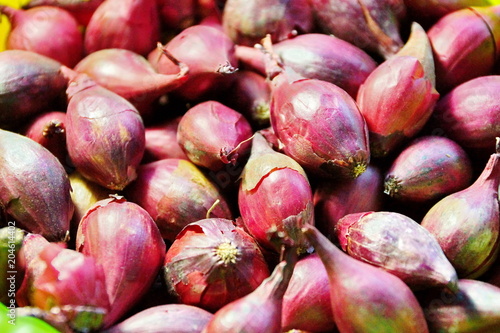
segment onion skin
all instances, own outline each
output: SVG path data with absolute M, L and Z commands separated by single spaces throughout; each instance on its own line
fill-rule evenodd
M 305 33 L 310 32 L 313 28 L 313 21 L 312 10 L 307 0 L 296 0 L 284 1 L 274 0 L 254 1 L 250 2 L 242 0 L 227 0 L 224 6 L 222 17 L 222 23 L 225 33 L 237 44 L 241 45 L 252 46 L 257 43 L 269 33 L 273 42 L 278 42 L 286 39 L 298 33 Z M 266 10 L 262 10 L 265 5 Z
M 206 310 L 190 305 L 182 304 L 166 304 L 149 308 L 138 313 L 111 327 L 103 332 L 106 333 L 134 333 L 139 331 L 145 333 L 165 332 L 166 331 L 180 333 L 199 333 L 214 315 Z
M 480 280 L 460 279 L 458 282 L 458 291 L 455 295 L 445 290 L 438 290 L 425 294 L 422 298 L 421 303 L 424 309 L 429 326 L 430 332 L 497 332 L 500 328 L 500 288 Z
M 196 12 L 196 6 L 198 5 L 196 0 L 186 0 L 182 1 L 170 0 L 157 0 L 158 5 L 159 9 L 161 22 L 163 26 L 167 29 L 174 30 L 182 30 L 190 26 L 194 25 L 197 19 Z
M 383 211 L 371 212 L 349 214 L 340 219 L 336 228 L 338 239 L 343 250 L 347 252 L 350 256 L 373 265 L 397 276 L 413 289 L 419 289 L 437 286 L 443 286 L 455 291 L 458 278 L 455 269 L 448 260 L 433 235 L 415 221 L 399 213 Z
M 328 181 L 321 182 L 316 185 L 313 196 L 316 220 L 315 222 L 318 229 L 332 241 L 336 241 L 335 230 L 338 220 L 348 214 L 371 211 L 378 211 L 382 209 L 383 201 L 383 197 L 381 194 L 383 190 L 383 176 L 379 168 L 369 165 L 364 173 L 355 179 L 338 182 Z
M 165 159 L 139 166 L 137 180 L 127 187 L 125 191 L 127 198 L 144 208 L 156 222 L 164 239 L 173 241 L 178 233 L 188 224 L 205 218 L 208 211 L 217 200 L 220 200 L 211 212 L 211 217 L 216 217 L 232 219 L 232 213 L 226 201 L 216 186 L 190 161 L 179 159 Z
M 361 86 L 356 100 L 365 119 L 370 133 L 370 144 L 371 152 L 374 157 L 384 157 L 394 150 L 406 140 L 415 136 L 424 126 L 430 117 L 439 95 L 432 85 L 431 81 L 425 77 L 425 71 L 423 65 L 415 56 L 396 56 L 384 62 L 375 69 Z
M 429 29 L 428 34 L 433 48 L 436 67 L 437 87 L 440 92 L 447 92 L 459 85 L 474 78 L 490 74 L 498 57 L 495 50 L 500 46 L 500 6 L 491 6 L 489 7 L 470 7 L 450 13 L 443 17 Z
M 282 327 L 284 332 L 294 329 L 313 332 L 330 332 L 336 327 L 333 321 L 328 276 L 321 260 L 315 252 L 301 259 L 297 262 L 287 289 L 283 297 L 282 318 Z
M 194 101 L 198 102 L 202 100 L 212 99 L 213 95 L 228 88 L 234 79 L 230 74 L 235 71 L 238 64 L 235 54 L 235 45 L 223 31 L 217 28 L 211 26 L 198 24 L 185 29 L 171 39 L 163 48 L 184 64 L 189 68 L 189 78 L 183 85 L 173 91 L 174 94 L 188 101 Z M 161 56 L 161 50 L 157 48 L 149 53 L 147 57 L 149 61 L 158 72 L 162 74 L 175 74 L 179 71 L 178 67 L 169 60 Z
M 98 50 L 112 48 L 120 48 L 130 50 L 144 56 L 153 50 L 156 44 L 160 39 L 160 20 L 159 13 L 157 9 L 157 1 L 143 0 L 113 0 L 109 1 L 104 1 L 94 12 L 86 28 L 84 40 L 84 47 L 87 55 Z
M 120 197 L 115 197 L 99 201 L 92 207 L 82 219 L 78 229 L 76 240 L 76 249 L 85 255 L 94 258 L 96 262 L 106 268 L 104 272 L 105 278 L 105 287 L 110 303 L 110 309 L 105 318 L 105 327 L 109 327 L 123 316 L 141 297 L 150 288 L 161 268 L 165 256 L 166 246 L 157 226 L 148 213 L 141 207 Z
M 0 180 L 0 202 L 4 212 L 13 218 L 19 226 L 33 233 L 39 233 L 51 241 L 60 241 L 65 239 L 69 230 L 69 225 L 74 209 L 70 194 L 70 184 L 65 170 L 57 158 L 45 148 L 27 137 L 8 131 L 0 130 Z
M 251 138 L 253 132 L 250 124 L 242 114 L 216 101 L 206 101 L 198 104 L 189 109 L 182 117 L 179 123 L 177 133 L 177 139 L 179 144 L 190 160 L 197 165 L 215 171 L 221 170 L 227 164 L 235 165 L 241 163 L 240 156 L 243 158 L 249 154 L 251 146 L 249 142 L 244 142 Z
M 355 259 L 344 253 L 332 243 L 313 226 L 308 226 L 302 229 L 305 235 L 314 247 L 323 262 L 329 277 L 333 317 L 340 333 L 359 332 L 428 332 L 427 324 L 422 310 L 416 298 L 408 286 L 397 277 L 381 269 Z
M 447 195 L 464 189 L 471 184 L 473 172 L 471 162 L 466 152 L 455 142 L 445 137 L 433 136 L 421 136 L 411 142 L 403 149 L 392 163 L 385 175 L 384 186 L 384 193 L 399 200 L 415 202 L 426 202 L 439 199 Z
M 303 247 L 308 247 L 307 243 L 300 234 L 300 228 L 307 223 L 314 223 L 314 216 L 311 187 L 303 168 L 294 160 L 286 155 L 274 151 L 262 135 L 257 133 L 252 140 L 252 149 L 251 154 L 243 170 L 238 195 L 238 205 L 245 229 L 264 247 L 278 252 L 282 244 Z
M 115 93 L 97 84 L 85 74 L 76 74 L 75 78 L 71 80 L 67 91 L 68 101 L 66 131 L 66 136 L 68 153 L 75 167 L 82 175 L 104 187 L 114 190 L 122 190 L 137 177 L 136 170 L 142 159 L 145 145 L 145 131 L 143 121 L 137 109 L 129 102 Z
M 494 149 L 495 137 L 500 136 L 500 103 L 497 96 L 500 85 L 500 76 L 493 75 L 473 79 L 456 87 L 439 100 L 433 113 L 429 126 L 435 131 L 445 135 L 467 149 L 487 149 L 491 152 Z
M 91 18 L 92 15 L 100 4 L 104 2 L 104 0 L 31 0 L 24 6 L 27 8 L 31 8 L 39 6 L 54 6 L 62 8 L 68 11 L 76 18 L 80 25 L 86 27 Z
M 474 183 L 465 189 L 446 196 L 431 207 L 422 220 L 421 225 L 434 235 L 446 255 L 455 268 L 460 278 L 474 279 L 480 276 L 489 269 L 497 257 L 500 246 L 499 228 L 500 208 L 498 193 L 500 182 L 500 139 L 497 139 L 497 152 L 491 155 L 486 166 Z
M 61 64 L 57 61 L 45 56 L 30 51 L 20 50 L 7 50 L 0 52 L 0 129 L 12 129 L 16 128 L 29 118 L 51 108 L 54 103 L 62 101 L 67 84 L 67 80 L 62 74 L 60 70 Z
M 166 283 L 177 296 L 181 303 L 197 306 L 212 312 L 216 311 L 225 305 L 248 294 L 257 288 L 270 274 L 266 261 L 255 240 L 241 228 L 234 226 L 232 220 L 216 218 L 210 218 L 189 224 L 180 232 L 166 253 L 164 271 Z
M 181 116 L 156 124 L 145 127 L 145 150 L 143 160 L 143 164 L 163 159 L 173 158 L 189 160 L 188 158 L 178 143 L 177 138 L 177 133 L 178 125 L 182 117 Z
M 271 124 L 277 136 L 282 143 L 284 152 L 293 158 L 307 170 L 321 176 L 333 178 L 356 178 L 365 171 L 370 159 L 370 152 L 368 138 L 368 129 L 364 119 L 354 100 L 344 90 L 333 84 L 325 81 L 314 79 L 305 79 L 289 82 L 285 74 L 278 74 L 273 81 L 274 85 L 271 100 Z
M 403 0 L 386 0 L 382 1 L 366 0 L 314 0 L 310 2 L 319 28 L 323 33 L 332 34 L 365 50 L 379 54 L 386 58 L 396 53 L 403 45 L 399 31 L 400 21 L 404 19 L 406 15 L 406 8 Z

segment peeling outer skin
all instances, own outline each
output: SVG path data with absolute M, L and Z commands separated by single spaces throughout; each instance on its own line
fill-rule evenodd
M 337 223 L 335 230 L 341 247 L 345 251 L 347 251 L 348 242 L 349 234 L 349 230 L 351 226 L 361 220 L 365 216 L 372 214 L 374 212 L 364 212 L 360 213 L 356 213 L 350 214 L 340 220 L 345 221 L 342 223 Z

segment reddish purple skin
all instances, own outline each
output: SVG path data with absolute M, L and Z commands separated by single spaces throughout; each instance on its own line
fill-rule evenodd
M 385 190 L 387 194 L 399 199 L 415 202 L 421 202 L 433 200 L 463 189 L 471 184 L 472 176 L 472 169 L 471 162 L 466 152 L 455 142 L 445 137 L 431 136 L 423 136 L 408 144 L 404 150 L 396 157 L 385 176 Z
M 196 7 L 197 3 L 195 0 L 185 0 L 181 1 L 173 0 L 157 0 L 159 8 L 160 14 L 160 18 L 163 26 L 168 29 L 173 30 L 181 30 L 186 28 L 194 24 L 197 19 Z
M 0 6 L 0 11 L 7 15 L 12 25 L 12 29 L 8 36 L 7 43 L 7 49 L 14 49 L 30 51 L 43 55 L 55 60 L 68 67 L 72 68 L 83 57 L 83 35 L 79 27 L 77 20 L 67 11 L 61 8 L 50 6 L 40 6 L 25 10 L 19 9 L 15 9 L 5 6 Z
M 177 139 L 179 144 L 190 160 L 197 165 L 215 171 L 222 169 L 225 165 L 230 163 L 236 165 L 240 156 L 244 157 L 249 154 L 251 145 L 250 140 L 238 147 L 240 143 L 251 138 L 253 132 L 250 124 L 242 114 L 216 101 L 205 101 L 189 109 L 182 117 L 179 123 L 177 133 Z
M 110 301 L 111 309 L 105 317 L 105 326 L 108 327 L 121 318 L 147 291 L 151 286 L 162 266 L 166 251 L 166 246 L 157 226 L 149 214 L 137 204 L 121 199 L 112 198 L 98 201 L 81 220 L 76 239 L 76 249 L 84 254 L 92 257 L 105 268 L 106 288 Z
M 465 148 L 486 148 L 490 151 L 494 150 L 495 138 L 500 136 L 500 100 L 498 97 L 498 92 L 500 88 L 500 76 L 496 75 L 491 75 L 473 79 L 462 84 L 456 87 L 438 101 L 434 110 L 431 124 L 432 128 L 443 131 L 446 136 L 455 141 Z
M 314 332 L 330 332 L 335 328 L 335 324 L 333 320 L 328 276 L 322 262 L 318 255 L 314 253 L 298 261 L 295 267 L 287 289 L 283 297 L 282 320 L 283 331 L 287 331 L 293 329 L 297 329 Z
M 143 160 L 143 164 L 163 159 L 171 158 L 184 159 L 188 160 L 188 158 L 178 143 L 177 138 L 177 130 L 181 117 L 178 117 L 161 123 L 145 127 L 145 151 Z
M 82 26 L 86 27 L 96 9 L 105 0 L 88 0 L 78 1 L 56 0 L 30 0 L 25 7 L 28 8 L 45 5 L 46 6 L 54 6 L 62 8 L 66 10 L 72 14 L 78 22 Z

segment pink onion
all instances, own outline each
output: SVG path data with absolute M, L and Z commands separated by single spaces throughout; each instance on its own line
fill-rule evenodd
M 161 122 L 150 126 L 146 126 L 145 131 L 145 149 L 143 162 L 147 163 L 168 158 L 188 159 L 188 158 L 177 141 L 177 133 L 178 125 L 181 119 L 181 116 Z
M 98 7 L 105 0 L 30 0 L 24 7 L 31 8 L 41 6 L 54 6 L 62 8 L 66 10 L 72 14 L 76 18 L 80 25 L 86 27 L 91 18 L 92 15 Z

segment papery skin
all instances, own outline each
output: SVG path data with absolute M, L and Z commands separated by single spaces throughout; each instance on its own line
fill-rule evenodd
M 85 74 L 77 74 L 76 78 L 71 80 L 67 90 L 68 100 L 66 130 L 67 149 L 72 162 L 76 168 L 82 175 L 104 187 L 114 190 L 122 190 L 137 177 L 136 170 L 142 159 L 145 145 L 145 132 L 143 120 L 136 108 L 129 102 L 115 93 L 97 84 Z
M 322 260 L 329 277 L 333 316 L 338 329 L 340 333 L 361 332 L 365 333 L 388 332 L 428 332 L 424 314 L 416 298 L 410 289 L 404 282 L 394 275 L 386 272 L 381 269 L 355 259 L 344 253 L 332 243 L 313 226 L 308 226 L 302 230 L 309 240 Z
M 458 280 L 458 291 L 455 295 L 445 291 L 430 293 L 424 297 L 421 303 L 425 313 L 429 326 L 430 332 L 479 332 L 483 333 L 496 332 L 500 329 L 500 288 L 491 284 L 479 280 L 465 279 Z
M 178 234 L 175 240 L 167 251 L 164 264 L 164 274 L 167 285 L 177 296 L 181 303 L 197 306 L 212 312 L 216 311 L 225 305 L 246 295 L 254 290 L 270 275 L 267 263 L 256 241 L 241 228 L 234 226 L 232 220 L 216 218 L 210 218 L 189 224 Z M 221 245 L 231 245 L 230 250 L 220 255 L 216 254 Z
M 111 308 L 105 319 L 105 327 L 109 327 L 118 320 L 138 301 L 151 286 L 160 270 L 165 256 L 166 246 L 158 228 L 149 214 L 142 208 L 133 202 L 129 202 L 122 198 L 116 197 L 98 201 L 94 206 L 90 208 L 80 223 L 76 239 L 76 249 L 80 252 L 95 259 L 97 263 L 105 267 L 106 291 L 109 298 Z
M 22 227 L 32 233 L 39 233 L 51 241 L 61 241 L 66 238 L 69 228 L 69 222 L 72 216 L 74 208 L 70 195 L 70 183 L 64 168 L 56 157 L 40 144 L 26 137 L 16 133 L 0 129 L 0 180 L 0 203 L 4 212 L 13 218 L 16 222 L 18 227 Z
M 282 244 L 295 245 L 307 247 L 306 243 L 300 234 L 300 228 L 307 223 L 314 224 L 314 215 L 312 199 L 312 189 L 306 174 L 301 166 L 291 158 L 281 153 L 275 152 L 261 134 L 255 134 L 252 144 L 252 149 L 250 157 L 246 164 L 241 176 L 242 181 L 239 188 L 238 197 L 238 205 L 245 229 L 263 246 L 278 252 Z M 278 233 L 279 240 L 274 239 L 274 233 Z
M 145 127 L 145 150 L 143 159 L 143 163 L 147 163 L 168 158 L 176 158 L 189 160 L 188 158 L 178 143 L 177 138 L 177 133 L 178 125 L 182 117 L 183 116 L 178 116 L 178 117 Z
M 182 30 L 192 25 L 196 22 L 197 18 L 197 12 L 196 12 L 198 4 L 196 3 L 199 1 L 191 0 L 178 1 L 174 0 L 158 0 L 157 2 L 159 7 L 160 17 L 162 25 L 168 29 L 175 30 Z
M 393 161 L 385 175 L 384 192 L 392 197 L 405 201 L 422 202 L 439 199 L 449 194 L 462 190 L 471 184 L 473 174 L 471 161 L 463 148 L 452 140 L 445 137 L 433 136 L 421 136 L 408 144 Z
M 31 51 L 48 57 L 55 60 L 68 67 L 72 67 L 83 57 L 83 35 L 80 29 L 77 21 L 70 13 L 63 9 L 51 6 L 41 6 L 26 10 L 16 9 L 6 6 L 0 6 L 0 12 L 7 15 L 11 23 L 12 27 L 7 40 L 7 49 L 14 49 Z
M 490 151 L 494 149 L 495 137 L 500 136 L 500 100 L 498 97 L 498 92 L 500 88 L 500 76 L 496 75 L 491 75 L 473 79 L 462 84 L 456 87 L 444 96 L 437 103 L 430 122 L 431 128 L 439 131 L 465 148 L 484 148 Z
M 365 50 L 377 53 L 387 58 L 396 53 L 403 45 L 399 31 L 400 23 L 406 16 L 406 8 L 403 0 L 385 0 L 381 1 L 373 0 L 312 0 L 310 3 L 313 9 L 313 13 L 322 32 L 328 34 L 332 34 L 357 46 Z
M 283 331 L 298 329 L 305 331 L 318 332 L 330 332 L 336 327 L 332 316 L 332 312 L 328 276 L 321 260 L 317 254 L 314 253 L 299 260 L 296 264 L 290 281 L 286 291 L 283 297 L 282 318 L 282 323 Z
M 433 22 L 445 15 L 471 6 L 489 6 L 493 4 L 494 0 L 438 0 L 440 1 L 432 0 L 404 0 L 407 10 L 415 17 L 417 21 L 422 20 L 429 20 Z
M 80 25 L 86 27 L 96 9 L 105 0 L 30 0 L 25 6 L 26 8 L 30 8 L 43 5 L 60 7 L 68 11 L 76 18 Z
M 461 191 L 448 195 L 436 203 L 427 213 L 421 221 L 421 225 L 432 233 L 438 241 L 445 254 L 454 266 L 460 278 L 467 278 L 474 279 L 482 275 L 493 263 L 497 257 L 500 246 L 500 222 L 499 186 L 500 182 L 500 145 L 497 139 L 497 153 L 491 155 L 485 168 L 473 184 Z
M 183 304 L 166 304 L 152 307 L 137 313 L 104 331 L 106 333 L 134 333 L 139 331 L 148 332 L 173 331 L 177 333 L 199 333 L 214 315 L 207 311 L 195 306 Z
M 314 201 L 316 219 L 315 223 L 319 230 L 333 241 L 336 239 L 335 232 L 335 227 L 339 219 L 348 214 L 361 212 L 381 210 L 383 202 L 383 176 L 379 168 L 373 165 L 369 165 L 364 173 L 355 179 L 338 181 L 325 181 L 320 183 L 315 187 L 313 199 Z
M 61 73 L 60 68 L 61 64 L 57 61 L 45 56 L 30 51 L 20 50 L 5 50 L 0 53 L 0 129 L 14 129 L 20 125 L 28 118 L 50 108 L 52 104 L 63 99 L 67 81 Z
M 182 117 L 179 123 L 177 131 L 177 139 L 179 144 L 186 154 L 189 159 L 196 165 L 215 171 L 222 169 L 227 164 L 231 164 L 235 165 L 241 162 L 245 156 L 249 154 L 251 146 L 249 142 L 243 142 L 250 139 L 253 133 L 250 123 L 246 119 L 242 114 L 233 109 L 228 107 L 217 101 L 209 100 L 198 104 L 189 109 Z
M 160 19 L 156 1 L 150 0 L 113 0 L 103 2 L 94 12 L 86 28 L 84 40 L 84 44 L 86 55 L 98 50 L 112 48 L 120 48 L 130 50 L 144 56 L 148 54 L 155 46 L 160 39 Z
M 274 43 L 284 40 L 297 33 L 305 33 L 310 32 L 313 28 L 313 19 L 312 10 L 307 0 L 292 0 L 288 1 L 270 0 L 261 1 L 227 0 L 224 6 L 222 17 L 222 24 L 225 32 L 236 44 L 243 45 L 252 46 L 257 43 L 269 33 Z
M 284 152 L 293 158 L 307 170 L 325 177 L 338 178 L 355 178 L 365 171 L 370 159 L 370 154 L 367 125 L 356 103 L 344 90 L 333 84 L 325 81 L 314 79 L 299 79 L 290 83 L 284 73 L 275 76 L 271 104 L 271 124 L 277 136 L 283 145 Z
M 198 24 L 185 29 L 171 39 L 164 47 L 174 57 L 186 65 L 189 69 L 189 78 L 182 86 L 174 90 L 174 94 L 188 101 L 199 101 L 205 99 L 211 99 L 212 94 L 222 91 L 230 86 L 233 79 L 231 73 L 235 71 L 238 64 L 235 54 L 235 45 L 227 35 L 219 29 L 206 25 Z M 161 50 L 157 48 L 148 53 L 148 60 L 159 73 L 164 74 L 175 74 L 179 71 L 177 66 L 161 55 Z
M 384 157 L 395 149 L 407 139 L 415 136 L 424 126 L 432 114 L 434 106 L 439 97 L 439 93 L 433 88 L 431 81 L 426 78 L 424 69 L 418 58 L 411 56 L 396 56 L 384 62 L 375 69 L 361 86 L 356 100 L 367 124 L 370 135 L 370 144 L 371 152 L 374 157 Z
M 156 222 L 164 238 L 173 241 L 178 233 L 188 224 L 207 217 L 207 212 L 218 199 L 219 203 L 211 211 L 211 217 L 216 217 L 232 219 L 232 213 L 227 202 L 213 182 L 208 178 L 190 161 L 172 158 L 152 162 L 139 167 L 137 180 L 127 187 L 126 195 L 129 200 L 137 203 L 147 211 Z
M 498 57 L 496 49 L 500 46 L 500 6 L 486 8 L 467 8 L 450 13 L 443 17 L 430 28 L 428 34 L 433 48 L 436 68 L 437 87 L 440 92 L 444 93 L 461 84 L 474 78 L 490 74 Z
M 444 286 L 456 291 L 457 274 L 454 268 L 448 260 L 433 235 L 410 218 L 397 212 L 379 211 L 377 212 L 369 212 L 349 214 L 339 220 L 336 227 L 336 234 L 343 250 L 356 259 L 369 263 L 397 276 L 413 289 L 425 288 L 437 286 Z

